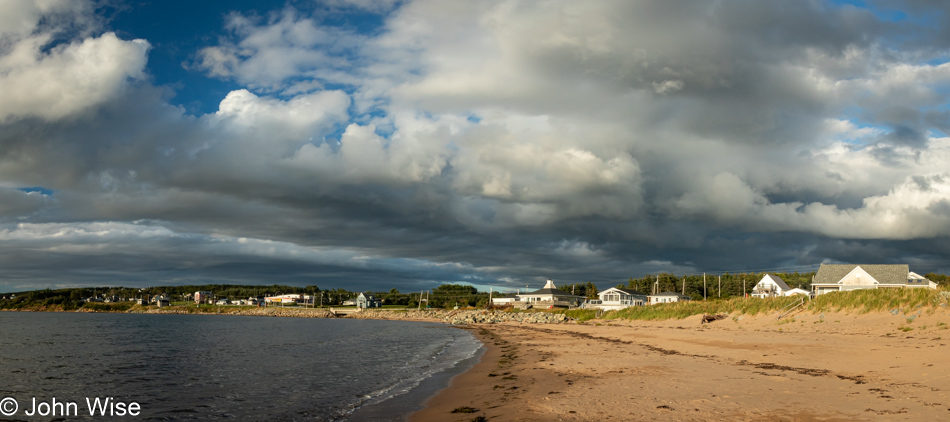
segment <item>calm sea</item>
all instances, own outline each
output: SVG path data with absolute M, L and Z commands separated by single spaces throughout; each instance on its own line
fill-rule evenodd
M 240 316 L 0 312 L 0 399 L 12 398 L 19 408 L 14 416 L 0 416 L 0 420 L 100 420 L 111 418 L 90 417 L 86 399 L 139 404 L 142 410 L 136 420 L 182 421 L 227 419 L 234 420 L 315 421 L 346 419 L 355 408 L 354 420 L 364 413 L 375 419 L 401 420 L 437 388 L 434 380 L 447 383 L 447 375 L 461 371 L 458 367 L 472 363 L 481 345 L 468 331 L 432 323 L 369 320 L 245 317 Z M 34 406 L 34 397 L 39 410 L 56 411 L 55 406 L 44 409 L 42 403 L 77 403 L 78 416 L 68 415 L 60 419 L 64 405 L 56 417 L 25 416 Z M 0 408 L 9 412 L 13 403 L 8 400 Z

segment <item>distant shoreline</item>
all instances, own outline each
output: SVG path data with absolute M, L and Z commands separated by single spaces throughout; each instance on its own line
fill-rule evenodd
M 53 312 L 76 313 L 118 313 L 184 315 L 227 315 L 300 318 L 331 318 L 394 320 L 437 322 L 458 325 L 477 323 L 489 323 L 512 322 L 538 324 L 553 324 L 569 322 L 573 319 L 561 313 L 537 312 L 516 312 L 473 310 L 454 310 L 432 309 L 423 310 L 387 309 L 365 309 L 359 312 L 353 312 L 343 316 L 334 315 L 329 308 L 263 307 L 230 307 L 226 306 L 204 307 L 176 306 L 159 308 L 136 305 L 124 310 L 92 309 L 82 308 L 75 310 L 66 310 L 55 307 L 36 307 L 21 309 L 0 309 L 0 311 L 15 312 Z

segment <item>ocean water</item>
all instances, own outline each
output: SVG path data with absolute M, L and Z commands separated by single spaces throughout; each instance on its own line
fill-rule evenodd
M 371 409 L 372 419 L 400 420 L 434 391 L 433 380 L 445 383 L 447 375 L 458 371 L 459 364 L 472 361 L 481 349 L 480 343 L 467 331 L 435 323 L 366 320 L 249 317 L 241 316 L 0 312 L 0 400 L 0 411 L 10 411 L 14 399 L 18 412 L 8 416 L 0 414 L 0 420 L 103 420 L 100 405 L 90 417 L 87 400 L 126 404 L 137 403 L 141 409 L 134 420 L 159 421 L 232 420 L 312 421 L 346 420 L 355 409 Z M 26 416 L 34 407 L 48 416 Z M 119 413 L 114 405 L 111 415 Z

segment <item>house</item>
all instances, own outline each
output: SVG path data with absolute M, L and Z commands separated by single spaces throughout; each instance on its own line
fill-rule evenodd
M 342 302 L 342 306 L 356 306 L 356 300 L 354 299 L 348 299 Z
M 306 299 L 304 295 L 300 294 L 284 294 L 286 295 L 281 295 L 265 297 L 264 299 L 266 303 L 279 303 L 283 305 L 292 304 L 296 304 L 305 303 Z
M 909 266 L 905 264 L 882 265 L 878 264 L 864 265 L 848 264 L 844 265 L 834 264 L 822 264 L 816 274 L 812 283 L 812 290 L 816 296 L 835 291 L 847 291 L 863 289 L 896 288 L 922 288 L 937 289 L 937 284 L 909 270 Z
M 518 302 L 526 307 L 529 305 L 533 307 L 547 307 L 551 308 L 558 307 L 575 307 L 580 305 L 586 298 L 566 292 L 557 289 L 552 280 L 548 279 L 544 287 L 535 291 L 517 295 Z
M 752 289 L 751 297 L 755 297 L 760 298 L 785 296 L 785 294 L 792 289 L 779 277 L 771 274 L 766 274 Z
M 194 293 L 194 300 L 196 304 L 209 303 L 212 299 L 213 294 L 209 291 L 198 291 Z
M 163 307 L 167 307 L 170 306 L 170 303 L 168 299 L 166 298 L 164 299 L 158 299 L 157 298 L 156 303 L 159 308 Z
M 599 300 L 590 300 L 585 307 L 608 310 L 618 310 L 633 306 L 642 306 L 647 302 L 648 298 L 646 294 L 630 289 L 625 289 L 613 287 L 598 293 Z
M 785 297 L 786 296 L 790 296 L 799 295 L 810 296 L 811 294 L 812 293 L 807 290 L 799 288 L 794 288 L 784 292 Z
M 356 306 L 359 308 L 372 308 L 381 307 L 381 301 L 369 292 L 361 292 L 356 299 Z
M 692 300 L 690 296 L 674 292 L 668 291 L 662 293 L 649 295 L 647 304 L 670 303 L 682 301 L 687 301 Z
M 513 296 L 511 297 L 497 296 L 493 296 L 491 301 L 493 306 L 507 306 L 514 305 L 518 298 Z

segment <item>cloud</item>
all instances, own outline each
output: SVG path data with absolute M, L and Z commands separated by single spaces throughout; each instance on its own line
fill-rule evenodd
M 121 263 L 111 253 L 170 280 L 179 277 L 249 280 L 279 275 L 286 259 L 296 282 L 323 271 L 344 286 L 426 283 L 451 280 L 516 286 L 548 276 L 564 282 L 590 280 L 608 285 L 648 272 L 776 268 L 861 258 L 907 259 L 927 268 L 944 268 L 937 253 L 950 235 L 948 176 L 948 71 L 942 42 L 916 21 L 879 19 L 875 5 L 860 7 L 825 2 L 497 1 L 466 3 L 418 0 L 407 2 L 330 2 L 312 13 L 288 7 L 262 17 L 243 10 L 229 13 L 222 37 L 194 52 L 191 72 L 239 87 L 222 94 L 216 112 L 191 116 L 148 80 L 148 40 L 120 40 L 87 8 L 72 9 L 69 3 L 3 3 L 18 19 L 0 18 L 0 89 L 0 148 L 0 217 L 5 224 L 28 224 L 6 232 L 22 249 L 6 248 L 0 257 L 23 259 L 72 265 L 90 256 L 100 270 Z M 27 185 L 56 190 L 55 200 L 11 189 Z M 345 18 L 374 14 L 370 30 Z M 78 27 L 53 16 L 77 16 Z M 151 255 L 161 257 L 153 267 L 144 263 Z
M 348 50 L 357 48 L 363 37 L 350 31 L 323 25 L 313 19 L 301 17 L 295 10 L 288 8 L 279 13 L 271 15 L 263 25 L 256 17 L 233 13 L 227 18 L 227 27 L 239 40 L 235 42 L 226 41 L 220 45 L 205 47 L 198 52 L 193 66 L 206 72 L 211 76 L 234 79 L 250 88 L 271 92 L 285 91 L 292 92 L 301 91 L 300 79 L 349 84 L 357 80 L 346 72 L 353 67 L 348 56 Z M 371 1 L 360 5 L 375 9 Z
M 410 274 L 429 274 L 433 279 L 457 277 L 456 273 L 476 274 L 483 270 L 465 265 L 436 263 L 410 259 L 395 259 L 370 255 L 358 250 L 306 247 L 291 243 L 252 238 L 178 233 L 157 222 L 99 222 L 95 223 L 52 223 L 40 224 L 22 223 L 14 225 L 0 226 L 3 256 L 8 257 L 28 252 L 38 260 L 49 262 L 68 261 L 75 265 L 62 271 L 73 274 L 93 273 L 107 269 L 139 274 L 135 277 L 147 279 L 150 274 L 166 274 L 172 265 L 179 278 L 202 281 L 208 278 L 206 271 L 217 267 L 236 266 L 243 263 L 255 263 L 267 267 L 288 266 L 289 273 L 274 272 L 275 283 L 284 277 L 294 280 L 305 280 L 308 271 L 312 282 L 342 282 L 331 274 L 315 275 L 311 272 L 348 271 L 363 273 Z M 5 258 L 4 266 L 15 273 L 34 264 L 29 262 L 23 265 Z M 7 278 L 8 283 L 21 283 L 27 281 Z M 140 259 L 143 254 L 149 254 L 149 260 Z M 378 284 L 381 290 L 387 284 Z
M 32 192 L 28 193 L 19 190 L 0 187 L 0 221 L 8 219 L 25 218 L 42 209 L 46 203 L 51 199 L 47 196 L 39 192 Z
M 13 1 L 5 3 L 5 16 L 0 23 L 0 89 L 4 94 L 0 101 L 0 121 L 33 117 L 53 120 L 74 114 L 117 97 L 129 81 L 143 78 L 149 43 L 140 39 L 129 41 L 121 40 L 113 33 L 106 33 L 96 37 L 86 37 L 67 43 L 54 43 L 61 29 L 40 24 L 46 18 L 55 23 L 65 14 L 75 17 L 74 26 L 93 19 L 86 16 L 88 3 L 82 2 L 48 2 L 32 3 Z

